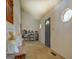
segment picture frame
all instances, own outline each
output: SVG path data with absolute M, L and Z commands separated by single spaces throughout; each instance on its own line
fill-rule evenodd
M 13 0 L 6 0 L 6 21 L 11 22 L 9 23 L 13 24 Z

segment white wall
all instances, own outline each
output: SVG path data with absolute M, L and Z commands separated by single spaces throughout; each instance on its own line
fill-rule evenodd
M 16 41 L 16 45 L 21 45 L 22 44 L 22 40 L 21 36 L 16 35 L 16 33 L 21 33 L 20 30 L 21 18 L 21 11 L 20 0 L 14 0 L 14 24 L 15 30 L 14 34 L 15 32 Z
M 51 45 L 52 49 L 53 49 L 59 53 L 67 59 L 72 59 L 72 20 L 68 21 L 70 22 L 64 23 L 61 21 L 61 15 L 62 11 L 63 11 L 67 8 L 71 8 L 72 10 L 71 4 L 71 0 L 67 1 L 69 0 L 67 0 L 63 2 L 57 7 L 55 12 L 57 13 L 55 13 L 56 19 L 56 25 L 54 26 L 56 26 L 55 30 L 56 28 L 55 33 L 56 33 L 55 36 L 55 40 L 52 40 L 51 43 L 52 47 Z M 52 33 L 53 33 L 53 32 L 52 31 Z
M 21 11 L 20 4 L 20 0 L 14 0 L 14 22 L 16 33 L 17 31 L 20 32 L 20 28 L 21 18 Z
M 66 58 L 67 59 L 72 59 L 72 21 L 66 22 L 68 23 L 63 23 L 61 17 L 61 15 L 66 8 L 71 8 L 71 0 L 64 0 L 59 4 L 61 5 L 58 5 L 55 9 L 51 10 L 53 11 L 51 12 L 43 18 L 41 19 L 42 29 L 40 29 L 40 41 L 44 43 L 45 45 L 45 26 L 44 28 L 45 24 L 43 23 L 45 23 L 45 19 L 48 19 L 46 18 L 51 17 L 51 49 L 52 49 L 62 56 Z
M 43 43 L 45 44 L 45 19 L 47 18 L 45 18 L 41 20 L 39 24 L 41 24 L 41 29 L 39 31 L 39 40 Z
M 33 30 L 38 30 L 39 26 L 39 20 L 35 20 L 31 15 L 23 11 L 22 12 L 22 29 Z

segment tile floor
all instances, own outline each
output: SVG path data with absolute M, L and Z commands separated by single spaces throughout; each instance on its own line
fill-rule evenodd
M 52 50 L 47 47 L 39 41 L 24 41 L 23 48 L 26 54 L 26 59 L 65 59 L 57 54 L 56 55 L 55 57 L 52 53 L 51 55 Z M 7 55 L 7 57 L 8 57 L 8 56 Z M 12 59 L 12 58 L 11 57 L 11 59 Z

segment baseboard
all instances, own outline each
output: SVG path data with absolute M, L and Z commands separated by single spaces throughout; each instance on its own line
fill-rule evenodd
M 54 49 L 51 49 L 52 51 L 64 59 L 66 58 L 63 56 Z

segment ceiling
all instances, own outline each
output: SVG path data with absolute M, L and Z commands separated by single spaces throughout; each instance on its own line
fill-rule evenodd
M 22 11 L 23 11 L 30 14 L 36 19 L 40 19 L 42 17 L 50 10 L 56 5 L 57 5 L 60 0 L 21 0 L 21 5 Z

